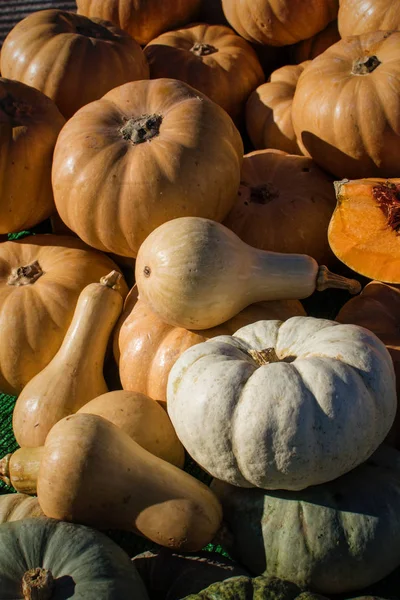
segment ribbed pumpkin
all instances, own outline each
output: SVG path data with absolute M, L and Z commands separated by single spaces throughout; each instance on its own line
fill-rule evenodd
M 257 149 L 273 148 L 294 154 L 302 154 L 297 142 L 292 122 L 292 103 L 298 80 L 308 62 L 297 65 L 285 65 L 272 73 L 268 82 L 261 85 L 250 95 L 246 105 L 246 128 L 253 145 Z
M 33 227 L 51 215 L 55 210 L 51 181 L 51 170 L 54 147 L 59 133 L 65 120 L 53 102 L 38 90 L 16 81 L 0 77 L 0 234 L 19 231 Z
M 337 20 L 334 20 L 323 30 L 310 38 L 297 43 L 290 49 L 290 53 L 293 59 L 297 64 L 308 60 L 312 60 L 324 52 L 329 47 L 340 40 L 340 35 L 338 29 L 338 24 Z
M 54 196 L 58 212 L 67 226 L 92 247 L 124 256 L 135 256 L 141 243 L 159 225 L 181 216 L 202 216 L 218 221 L 223 220 L 233 205 L 240 179 L 240 170 L 243 154 L 243 145 L 239 132 L 226 112 L 199 92 L 182 82 L 172 79 L 157 80 L 128 83 L 113 90 L 101 99 L 83 108 L 64 126 L 56 145 L 52 173 Z
M 306 314 L 300 302 L 295 300 L 263 302 L 249 306 L 233 318 L 220 326 L 201 331 L 192 331 L 166 324 L 143 302 L 137 300 L 137 290 L 136 285 L 131 291 L 126 300 L 123 314 L 115 333 L 114 344 L 114 352 L 119 364 L 121 382 L 124 389 L 144 393 L 156 400 L 166 402 L 166 392 L 168 376 L 173 365 L 182 353 L 188 348 L 218 335 L 230 335 L 240 327 L 259 320 L 275 318 L 284 320 L 292 316 L 300 316 Z
M 325 28 L 329 22 L 336 18 L 338 10 L 338 0 L 292 0 L 222 0 L 223 9 L 228 22 L 241 36 L 250 41 L 268 45 L 283 46 L 296 43 L 301 40 L 309 38 Z
M 201 0 L 176 0 L 170 1 L 158 0 L 77 0 L 78 13 L 90 17 L 99 17 L 113 22 L 127 32 L 143 46 L 161 33 L 181 24 L 187 23 L 195 14 Z
M 398 0 L 341 0 L 339 9 L 338 18 L 339 31 L 342 37 L 353 35 L 358 35 L 379 30 L 395 30 L 400 28 L 400 8 Z
M 16 494 L 12 493 L 8 494 L 0 495 L 0 524 L 13 521 L 42 516 L 44 515 L 40 507 L 37 499 L 25 494 L 19 493 Z
M 330 47 L 321 55 L 314 59 L 303 73 L 298 82 L 292 106 L 292 117 L 294 128 L 301 150 L 312 157 L 319 165 L 339 178 L 384 177 L 395 177 L 399 173 L 400 133 L 400 31 L 385 32 L 381 31 L 346 38 Z
M 148 79 L 149 75 L 148 65 L 139 44 L 128 34 L 109 22 L 95 18 L 91 20 L 83 16 L 71 12 L 54 9 L 34 12 L 17 24 L 8 35 L 2 47 L 1 58 L 1 72 L 4 77 L 21 81 L 38 89 L 54 100 L 62 114 L 67 118 L 71 117 L 79 108 L 99 98 L 114 87 L 133 80 Z

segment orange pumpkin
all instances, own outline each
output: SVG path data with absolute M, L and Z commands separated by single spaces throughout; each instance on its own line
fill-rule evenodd
M 389 283 L 400 283 L 400 179 L 365 179 L 351 181 L 345 180 L 335 184 L 337 192 L 337 205 L 329 225 L 328 236 L 330 246 L 337 257 L 345 264 L 358 273 L 367 277 Z
M 321 54 L 332 45 L 341 39 L 339 33 L 337 20 L 334 20 L 323 30 L 315 35 L 294 45 L 291 49 L 291 55 L 295 63 L 300 63 L 308 60 L 312 60 Z
M 305 312 L 300 302 L 296 300 L 262 302 L 248 307 L 236 316 L 220 326 L 201 331 L 192 331 L 166 324 L 144 303 L 139 300 L 136 285 L 129 294 L 125 302 L 124 312 L 116 329 L 114 340 L 114 355 L 119 364 L 122 385 L 124 389 L 143 393 L 165 404 L 168 375 L 175 362 L 184 351 L 194 345 L 219 335 L 231 335 L 240 328 L 248 324 L 265 319 L 286 319 L 293 316 L 304 316 Z
M 249 44 L 228 27 L 215 25 L 197 24 L 163 34 L 151 41 L 146 47 L 144 52 L 149 64 L 151 78 L 171 77 L 185 82 L 202 92 L 228 112 L 232 118 L 237 119 L 241 114 L 245 102 L 252 91 L 264 81 L 264 75 L 256 54 Z
M 299 79 L 292 106 L 292 119 L 298 142 L 303 153 L 313 157 L 318 164 L 339 178 L 392 177 L 399 173 L 400 130 L 400 32 L 377 32 L 346 38 L 333 45 L 312 61 Z
M 297 142 L 292 122 L 292 103 L 298 80 L 308 62 L 297 65 L 285 65 L 272 73 L 268 82 L 261 85 L 250 95 L 246 105 L 246 128 L 252 143 L 256 149 L 273 148 L 293 154 L 302 154 Z
M 398 0 L 341 0 L 338 16 L 338 20 L 339 30 L 342 37 L 372 32 L 379 30 L 393 30 L 400 29 L 400 8 Z
M 223 10 L 229 23 L 241 36 L 250 41 L 268 45 L 283 46 L 296 43 L 301 40 L 309 38 L 325 28 L 329 22 L 336 18 L 338 10 L 338 0 L 222 0 Z
M 126 84 L 113 90 L 101 99 L 83 108 L 66 123 L 59 137 L 55 148 L 52 179 L 56 207 L 64 223 L 87 243 L 96 248 L 123 256 L 135 256 L 142 242 L 156 227 L 169 220 L 183 216 L 200 216 L 219 221 L 223 220 L 234 203 L 240 179 L 243 145 L 239 132 L 226 112 L 199 92 L 182 82 L 170 79 L 157 79 Z
M 175 0 L 169 1 L 161 0 L 77 0 L 78 13 L 90 17 L 97 17 L 111 21 L 127 32 L 143 46 L 161 33 L 179 25 L 189 22 L 199 8 L 200 0 Z
M 329 222 L 335 207 L 335 196 L 332 180 L 308 157 L 291 155 L 275 150 L 261 150 L 245 155 L 243 162 L 240 187 L 235 205 L 223 223 L 238 235 L 246 243 L 259 249 L 276 252 L 306 254 L 313 257 L 319 264 L 330 264 L 334 258 L 328 244 L 327 233 Z
M 51 172 L 53 152 L 57 138 L 65 120 L 53 102 L 38 90 L 19 82 L 1 78 L 0 85 L 0 234 L 20 231 L 34 226 L 50 216 L 55 210 L 51 181 Z
M 99 98 L 113 88 L 126 82 L 141 79 L 148 79 L 149 73 L 147 62 L 139 45 L 127 33 L 110 23 L 96 18 L 92 20 L 74 13 L 55 9 L 33 12 L 13 28 L 4 41 L 1 54 L 1 71 L 4 77 L 18 80 L 38 89 L 54 100 L 62 114 L 68 119 L 81 107 Z

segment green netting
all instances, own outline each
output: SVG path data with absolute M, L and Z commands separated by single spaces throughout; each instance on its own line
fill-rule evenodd
M 12 425 L 12 414 L 16 399 L 16 397 L 3 394 L 0 394 L 0 458 L 9 453 L 15 451 L 18 447 L 18 445 L 13 434 Z M 0 494 L 15 491 L 8 487 L 4 483 L 0 481 Z

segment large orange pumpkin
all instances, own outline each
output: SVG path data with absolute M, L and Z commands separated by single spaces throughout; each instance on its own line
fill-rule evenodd
M 18 231 L 32 227 L 49 217 L 55 210 L 51 181 L 51 172 L 53 152 L 57 138 L 65 120 L 53 102 L 38 90 L 19 82 L 1 78 L 0 85 L 0 234 Z
M 250 41 L 268 45 L 283 46 L 296 43 L 301 40 L 309 38 L 325 28 L 329 22 L 336 18 L 338 10 L 338 0 L 222 0 L 223 10 L 229 23 L 241 36 Z
M 300 302 L 295 300 L 263 302 L 249 306 L 236 316 L 220 326 L 200 331 L 192 331 L 166 324 L 143 302 L 139 301 L 136 285 L 126 298 L 124 310 L 116 330 L 114 340 L 114 355 L 119 364 L 121 382 L 124 389 L 143 393 L 162 403 L 166 403 L 166 389 L 169 372 L 180 355 L 187 349 L 210 338 L 220 335 L 231 335 L 241 327 L 262 319 L 278 319 L 285 320 L 293 316 L 304 316 L 305 312 Z
M 399 0 L 341 0 L 338 16 L 338 24 L 340 33 L 342 37 L 372 32 L 379 30 L 395 30 L 400 28 L 400 7 Z
M 200 4 L 200 0 L 77 0 L 78 12 L 89 17 L 97 17 L 111 21 L 127 32 L 143 46 L 161 33 L 179 25 L 189 22 L 196 12 Z
M 273 148 L 293 154 L 302 154 L 297 142 L 292 122 L 292 102 L 299 77 L 308 63 L 306 62 L 299 65 L 285 65 L 272 73 L 268 82 L 261 85 L 250 95 L 246 105 L 246 128 L 252 143 L 256 149 Z
M 158 79 L 130 83 L 113 90 L 101 99 L 81 109 L 64 127 L 56 144 L 53 167 L 53 187 L 56 206 L 63 221 L 88 244 L 96 248 L 124 256 L 136 256 L 139 246 L 154 229 L 166 221 L 183 216 L 200 216 L 219 221 L 223 220 L 234 203 L 240 179 L 243 146 L 240 134 L 225 111 L 202 94 L 184 83 L 173 79 Z
M 339 33 L 337 20 L 334 20 L 323 30 L 315 35 L 292 46 L 290 53 L 295 63 L 300 63 L 308 60 L 312 60 L 321 54 L 332 45 L 341 39 Z
M 236 204 L 223 223 L 249 245 L 262 250 L 277 252 L 306 254 L 313 257 L 319 264 L 330 264 L 334 258 L 328 244 L 327 235 L 328 226 L 336 203 L 332 179 L 326 174 L 308 157 L 291 155 L 275 150 L 261 150 L 245 155 L 242 168 L 241 181 Z
M 139 44 L 128 34 L 111 23 L 96 18 L 92 20 L 68 11 L 50 9 L 32 13 L 15 26 L 4 41 L 1 54 L 1 72 L 3 76 L 21 81 L 38 89 L 54 100 L 62 114 L 68 118 L 82 106 L 99 98 L 111 89 L 124 83 L 149 77 L 148 65 Z
M 399 174 L 400 136 L 400 32 L 379 32 L 346 38 L 333 45 L 312 61 L 299 79 L 292 106 L 292 120 L 299 144 L 304 153 L 312 156 L 318 164 L 339 178 L 394 177 Z
M 235 33 L 231 28 L 217 25 L 197 24 L 177 30 L 165 33 L 151 41 L 146 47 L 144 52 L 149 64 L 151 78 L 169 77 L 181 80 L 201 91 L 227 111 L 231 117 L 236 119 L 241 115 L 244 104 L 251 92 L 264 81 L 264 75 L 256 54 L 249 43 Z
M 89 284 L 97 281 L 117 267 L 110 259 L 101 253 L 89 248 L 78 239 L 66 236 L 36 235 L 17 241 L 9 241 L 0 243 L 0 391 L 17 395 L 27 383 L 49 363 L 60 347 L 72 318 L 80 292 Z M 126 284 L 121 280 L 120 291 L 124 296 L 127 292 Z

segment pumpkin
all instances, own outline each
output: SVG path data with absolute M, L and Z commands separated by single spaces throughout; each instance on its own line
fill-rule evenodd
M 300 299 L 309 296 L 317 289 L 321 290 L 331 287 L 341 287 L 356 293 L 361 290 L 358 282 L 330 274 L 326 267 L 319 268 L 315 260 L 308 256 L 297 254 L 284 254 L 262 251 L 249 246 L 240 240 L 237 235 L 224 226 L 211 220 L 192 217 L 183 217 L 163 224 L 150 234 L 140 248 L 135 266 L 135 275 L 140 298 L 166 323 L 188 329 L 207 329 L 221 324 L 233 317 L 250 304 L 267 300 Z
M 250 95 L 246 105 L 246 128 L 253 145 L 256 149 L 273 148 L 293 154 L 301 154 L 293 128 L 291 113 L 292 104 L 297 82 L 307 63 L 297 65 L 287 65 L 278 69 L 271 74 L 268 82 L 261 85 Z
M 84 600 L 125 600 L 130 597 L 136 600 L 149 600 L 143 583 L 127 554 L 111 540 L 101 533 L 84 526 L 42 518 L 2 524 L 0 528 L 0 545 L 5 550 L 0 553 L 0 600 L 12 599 L 37 600 L 57 600 L 86 598 Z
M 304 61 L 312 60 L 321 54 L 332 45 L 341 39 L 338 29 L 338 24 L 337 19 L 329 23 L 327 27 L 315 35 L 294 45 L 291 49 L 291 56 L 296 63 L 301 63 Z
M 400 283 L 400 179 L 394 179 L 388 180 L 380 178 L 335 182 L 337 205 L 329 224 L 328 235 L 329 244 L 336 256 L 345 264 L 355 271 L 367 277 L 390 283 Z
M 336 18 L 338 10 L 338 0 L 309 0 L 305 2 L 299 1 L 294 4 L 292 0 L 222 0 L 222 4 L 225 15 L 229 23 L 241 36 L 250 41 L 265 45 L 282 46 L 293 44 L 301 40 L 309 38 L 325 28 L 329 22 Z
M 149 64 L 151 78 L 171 77 L 185 82 L 203 93 L 226 110 L 232 118 L 239 119 L 247 99 L 252 91 L 264 81 L 264 74 L 255 52 L 249 43 L 235 33 L 231 28 L 217 25 L 198 24 L 165 33 L 151 41 L 146 47 L 144 51 Z
M 114 352 L 119 364 L 121 382 L 124 389 L 143 393 L 161 402 L 166 403 L 166 391 L 169 372 L 177 359 L 187 348 L 218 335 L 231 334 L 244 325 L 260 320 L 275 318 L 283 320 L 292 316 L 306 314 L 301 303 L 295 300 L 264 302 L 247 307 L 237 315 L 219 327 L 201 331 L 192 331 L 166 324 L 144 303 L 137 300 L 137 289 L 135 285 L 126 299 L 124 310 L 114 335 Z
M 220 499 L 224 510 L 224 517 L 233 535 L 235 555 L 252 573 L 284 578 L 324 594 L 349 593 L 381 580 L 398 566 L 400 561 L 400 453 L 393 448 L 383 446 L 366 462 L 351 472 L 331 482 L 309 488 L 300 492 L 248 490 L 214 480 L 210 486 Z
M 242 164 L 241 183 L 238 193 L 237 202 L 223 223 L 249 245 L 262 250 L 277 252 L 308 254 L 321 264 L 331 264 L 334 258 L 327 239 L 328 226 L 335 206 L 335 196 L 331 178 L 324 173 L 310 158 L 288 154 L 274 150 L 261 150 L 246 155 Z
M 136 256 L 139 247 L 151 231 L 166 221 L 185 215 L 201 216 L 221 221 L 232 207 L 240 180 L 240 170 L 243 154 L 243 146 L 240 134 L 224 110 L 185 83 L 170 79 L 135 82 L 114 89 L 101 99 L 80 110 L 64 127 L 58 139 L 55 150 L 52 176 L 55 201 L 59 214 L 68 227 L 91 246 L 124 256 Z
M 312 157 L 319 165 L 339 178 L 384 177 L 396 176 L 398 169 L 397 155 L 400 150 L 400 123 L 398 116 L 400 109 L 400 32 L 387 32 L 379 31 L 358 36 L 349 37 L 338 42 L 312 61 L 299 79 L 292 104 L 292 119 L 299 146 L 303 153 Z
M 72 319 L 79 295 L 85 286 L 100 279 L 117 266 L 106 256 L 89 248 L 79 240 L 71 237 L 47 235 L 35 235 L 16 241 L 8 241 L 0 244 L 0 329 L 2 333 L 0 341 L 0 391 L 15 395 L 21 392 L 25 385 L 50 362 L 60 347 Z M 120 285 L 121 294 L 126 295 L 127 291 L 126 285 L 122 279 Z
M 232 336 L 219 336 L 186 350 L 170 370 L 167 391 L 168 413 L 179 438 L 192 458 L 212 476 L 238 486 L 271 489 L 299 490 L 332 480 L 349 471 L 367 459 L 383 441 L 393 423 L 397 406 L 394 369 L 389 353 L 382 342 L 369 330 L 353 325 L 340 325 L 333 321 L 300 316 L 290 318 L 283 323 L 277 320 L 261 321 L 243 327 Z
M 342 37 L 367 33 L 374 32 L 378 30 L 398 30 L 400 27 L 400 16 L 398 0 L 340 0 L 340 5 L 338 15 L 338 24 L 340 33 Z
M 34 12 L 18 23 L 11 31 L 3 43 L 1 55 L 1 72 L 4 77 L 17 80 L 34 87 L 53 99 L 62 114 L 68 119 L 81 107 L 99 98 L 113 88 L 129 81 L 149 78 L 149 71 L 147 63 L 139 44 L 130 35 L 108 22 L 96 18 L 92 19 L 71 12 L 53 9 Z
M 120 529 L 139 533 L 157 544 L 183 551 L 198 551 L 214 537 L 220 526 L 222 517 L 221 505 L 208 487 L 187 473 L 148 452 L 112 423 L 99 416 L 81 413 L 69 416 L 55 424 L 47 436 L 39 471 L 37 490 L 40 506 L 47 516 L 94 526 L 103 529 Z
M 16 81 L 0 78 L 0 189 L 2 199 L 0 209 L 0 233 L 16 232 L 33 227 L 48 217 L 55 210 L 51 182 L 51 169 L 53 152 L 57 137 L 65 121 L 53 102 L 38 90 Z
M 175 0 L 169 3 L 162 0 L 136 0 L 132 2 L 128 0 L 77 0 L 78 12 L 89 17 L 99 17 L 113 22 L 126 31 L 140 44 L 144 45 L 163 32 L 183 23 L 190 21 L 200 4 L 200 0 Z
M 43 513 L 39 505 L 36 497 L 34 498 L 25 494 L 17 493 L 18 494 L 11 493 L 9 494 L 0 495 L 0 524 L 13 521 L 43 516 Z

